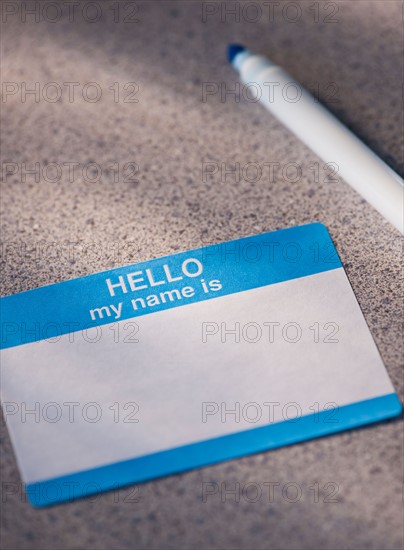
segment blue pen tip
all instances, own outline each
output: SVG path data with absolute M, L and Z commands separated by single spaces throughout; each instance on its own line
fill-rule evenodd
M 229 44 L 227 48 L 227 54 L 228 60 L 231 64 L 232 63 L 234 59 L 240 52 L 245 51 L 245 47 L 239 44 Z

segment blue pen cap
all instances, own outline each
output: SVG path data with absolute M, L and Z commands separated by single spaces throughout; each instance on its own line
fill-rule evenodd
M 246 50 L 247 49 L 243 46 L 239 44 L 229 44 L 227 48 L 227 54 L 228 60 L 231 64 L 232 63 L 235 57 L 240 53 Z

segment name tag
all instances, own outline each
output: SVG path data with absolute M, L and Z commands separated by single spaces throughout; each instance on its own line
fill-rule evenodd
M 402 409 L 328 233 L 323 225 L 316 223 L 209 246 L 52 285 L 1 299 L 2 397 L 3 409 L 28 497 L 34 506 L 44 506 L 266 450 L 341 431 L 399 415 Z

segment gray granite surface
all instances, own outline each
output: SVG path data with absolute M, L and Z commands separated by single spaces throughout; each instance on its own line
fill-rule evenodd
M 18 88 L 2 102 L 2 161 L 12 163 L 3 177 L 1 198 L 2 296 L 106 269 L 202 245 L 319 220 L 328 227 L 395 388 L 403 400 L 400 234 L 343 182 L 330 183 L 320 160 L 260 106 L 246 100 L 217 94 L 202 97 L 207 82 L 220 91 L 234 87 L 238 78 L 224 58 L 227 42 L 238 41 L 274 59 L 308 87 L 318 91 L 320 99 L 397 171 L 403 170 L 402 93 L 403 40 L 402 3 L 397 1 L 354 1 L 316 2 L 309 1 L 276 3 L 234 2 L 154 1 L 137 3 L 136 23 L 123 20 L 132 17 L 134 2 L 98 2 L 101 19 L 89 24 L 79 8 L 70 22 L 64 3 L 62 20 L 51 22 L 58 14 L 51 5 L 37 23 L 30 15 L 24 23 L 21 2 L 1 2 L 20 10 L 2 23 L 1 54 L 2 79 Z M 403 547 L 403 421 L 397 420 L 245 458 L 140 485 L 133 499 L 133 488 L 42 510 L 33 509 L 20 495 L 6 495 L 3 484 L 21 482 L 6 427 L 2 423 L 2 549 L 23 549 L 238 548 L 249 549 L 398 549 Z M 297 483 L 303 497 L 292 503 L 277 492 L 272 503 L 265 492 L 258 502 L 211 497 L 203 503 L 202 484 L 209 481 L 243 486 L 247 483 Z M 202 177 L 203 162 L 241 164 L 241 178 Z M 266 174 L 251 184 L 242 169 L 249 163 L 263 164 L 276 161 L 280 167 L 272 180 Z M 82 99 L 83 86 L 96 81 L 103 97 L 97 103 Z M 297 163 L 302 173 L 298 183 L 282 171 L 291 163 Z M 337 502 L 326 502 L 326 483 L 338 484 Z M 21 96 L 24 81 L 29 89 L 39 82 L 40 97 Z M 123 89 L 127 82 L 137 83 L 136 102 L 123 102 L 132 88 Z M 29 174 L 22 176 L 25 162 L 28 170 L 39 162 L 40 180 Z M 322 489 L 317 503 L 310 488 L 317 482 Z M 225 10 L 232 6 L 241 10 L 239 21 Z M 78 82 L 70 102 L 66 82 Z M 51 81 L 62 87 L 61 101 L 51 102 L 58 91 Z M 73 176 L 65 163 L 80 163 Z M 87 19 L 95 17 L 94 5 L 87 8 Z M 217 9 L 218 13 L 204 17 L 203 10 Z M 103 169 L 99 181 L 94 167 L 93 162 Z M 94 97 L 95 87 L 87 87 L 88 98 Z

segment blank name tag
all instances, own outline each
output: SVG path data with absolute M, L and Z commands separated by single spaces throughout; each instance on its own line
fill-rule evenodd
M 318 437 L 392 417 L 401 413 L 401 407 L 330 237 L 324 225 L 315 223 L 206 247 L 116 269 L 2 298 L 2 400 L 4 413 L 27 494 L 33 506 L 43 506 L 158 477 Z

